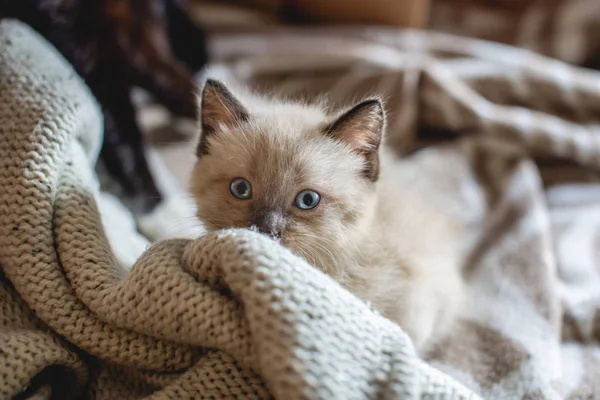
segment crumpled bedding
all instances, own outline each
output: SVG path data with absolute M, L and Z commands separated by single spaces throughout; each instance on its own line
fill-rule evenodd
M 521 47 L 577 65 L 593 65 L 595 69 L 600 69 L 600 25 L 600 0 L 552 0 L 548 1 L 528 0 L 498 0 L 494 1 L 478 0 L 432 0 L 428 28 L 438 31 L 499 42 Z
M 593 181 L 600 163 L 599 124 L 600 76 L 517 49 L 444 35 L 386 30 L 277 30 L 277 34 L 253 33 L 215 36 L 213 46 L 218 63 L 210 73 L 227 75 L 251 86 L 294 97 L 326 93 L 335 104 L 375 92 L 386 96 L 389 119 L 387 143 L 407 160 L 421 187 L 442 209 L 466 227 L 464 277 L 467 284 L 467 304 L 453 330 L 420 360 L 403 331 L 316 270 L 268 239 L 244 230 L 225 231 L 196 239 L 157 242 L 144 253 L 126 277 L 121 280 L 97 204 L 100 194 L 91 170 L 99 140 L 99 115 L 85 88 L 66 65 L 44 42 L 18 23 L 0 23 L 0 43 L 9 50 L 0 55 L 0 195 L 0 310 L 1 398 L 18 394 L 105 398 L 284 398 L 363 399 L 370 398 L 427 399 L 576 399 L 597 397 L 600 368 L 600 259 L 597 253 L 600 191 Z

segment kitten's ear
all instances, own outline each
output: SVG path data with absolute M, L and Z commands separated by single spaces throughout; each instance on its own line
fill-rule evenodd
M 376 99 L 369 99 L 358 104 L 346 112 L 325 129 L 325 133 L 332 138 L 342 141 L 348 145 L 356 152 L 364 156 L 366 160 L 364 174 L 370 181 L 377 181 L 379 174 L 379 160 L 378 151 L 382 138 L 385 121 L 384 109 L 380 100 Z
M 249 114 L 247 110 L 221 82 L 212 79 L 208 79 L 205 84 L 200 97 L 200 119 L 202 130 L 202 134 L 197 149 L 197 156 L 208 154 L 208 146 L 207 139 L 224 127 L 230 127 L 245 121 L 249 120 Z

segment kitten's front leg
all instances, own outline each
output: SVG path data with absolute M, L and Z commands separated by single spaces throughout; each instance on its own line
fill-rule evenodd
M 458 268 L 451 265 L 442 265 L 440 269 L 442 273 L 435 273 L 417 274 L 411 281 L 407 282 L 402 289 L 403 294 L 400 300 L 388 315 L 393 320 L 401 326 L 411 338 L 415 346 L 419 352 L 425 352 L 433 344 L 446 335 L 456 321 L 462 302 L 464 287 Z
M 419 350 L 424 348 L 431 340 L 435 330 L 436 320 L 438 317 L 440 306 L 431 293 L 428 293 L 425 289 L 417 287 L 409 289 L 409 293 L 406 296 L 406 300 L 401 303 L 388 317 L 398 323 L 401 327 L 411 338 L 415 347 Z

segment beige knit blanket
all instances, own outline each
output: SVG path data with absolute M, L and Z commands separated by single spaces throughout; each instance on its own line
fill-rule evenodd
M 334 101 L 374 91 L 388 95 L 390 114 L 388 144 L 404 153 L 426 143 L 447 142 L 412 154 L 410 166 L 445 211 L 467 226 L 465 272 L 469 300 L 456 329 L 423 360 L 417 358 L 406 334 L 328 278 L 270 240 L 243 230 L 207 235 L 195 241 L 174 240 L 157 243 L 147 250 L 124 279 L 120 279 L 109 241 L 118 228 L 104 229 L 110 216 L 93 171 L 100 140 L 100 115 L 87 90 L 68 65 L 42 39 L 18 23 L 3 21 L 0 30 L 0 397 L 129 399 L 147 398 L 410 399 L 592 399 L 598 396 L 600 372 L 600 257 L 594 247 L 600 235 L 600 196 L 596 185 L 560 187 L 547 192 L 543 184 L 580 181 L 600 166 L 600 77 L 511 48 L 421 33 L 373 32 L 283 32 L 216 38 L 214 43 L 223 71 L 251 85 L 272 87 L 294 96 L 326 91 Z M 134 232 L 125 218 L 123 231 Z

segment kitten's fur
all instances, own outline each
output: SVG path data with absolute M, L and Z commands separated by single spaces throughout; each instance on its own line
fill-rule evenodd
M 457 229 L 418 193 L 411 176 L 404 173 L 403 163 L 379 149 L 384 127 L 384 111 L 379 99 L 370 99 L 341 114 L 328 114 L 323 107 L 273 101 L 241 93 L 234 96 L 222 83 L 209 80 L 203 89 L 200 106 L 202 134 L 198 149 L 198 158 L 192 177 L 192 192 L 198 204 L 198 216 L 210 230 L 232 227 L 257 227 L 261 232 L 279 237 L 281 243 L 331 276 L 357 295 L 368 301 L 387 317 L 399 323 L 412 338 L 417 347 L 422 349 L 445 330 L 454 319 L 460 303 L 462 287 L 458 264 Z M 313 189 L 321 195 L 320 203 L 313 210 L 301 210 L 294 205 L 295 195 L 305 189 Z M 230 182 L 240 176 L 252 184 L 252 200 L 237 200 L 230 192 Z

